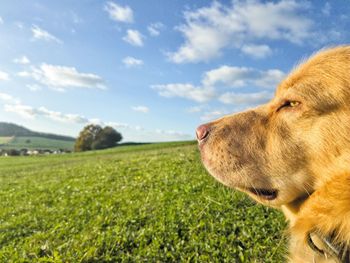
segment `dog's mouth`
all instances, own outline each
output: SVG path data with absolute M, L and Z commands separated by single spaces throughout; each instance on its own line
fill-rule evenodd
M 269 189 L 253 188 L 249 188 L 248 190 L 255 195 L 261 198 L 266 200 L 271 201 L 277 198 L 278 192 L 277 190 L 273 189 Z

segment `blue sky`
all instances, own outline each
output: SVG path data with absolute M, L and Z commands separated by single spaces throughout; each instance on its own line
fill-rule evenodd
M 301 60 L 324 46 L 350 43 L 350 1 L 293 1 L 289 0 L 273 1 L 174 1 L 154 0 L 110 1 L 92 0 L 72 1 L 67 0 L 53 1 L 36 0 L 27 1 L 13 0 L 0 2 L 0 120 L 20 124 L 34 130 L 76 136 L 87 123 L 95 123 L 112 126 L 122 133 L 125 141 L 168 141 L 194 139 L 194 130 L 200 124 L 230 113 L 253 107 L 270 99 L 278 82 Z

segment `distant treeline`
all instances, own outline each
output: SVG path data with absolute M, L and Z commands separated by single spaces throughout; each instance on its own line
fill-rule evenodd
M 24 127 L 14 124 L 10 123 L 0 122 L 0 136 L 6 137 L 13 136 L 40 137 L 50 139 L 62 140 L 69 141 L 75 141 L 74 137 L 59 135 L 46 133 L 36 132 L 30 130 Z

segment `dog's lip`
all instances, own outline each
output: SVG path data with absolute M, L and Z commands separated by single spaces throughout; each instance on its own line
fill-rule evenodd
M 255 195 L 266 200 L 271 201 L 277 198 L 278 192 L 276 189 L 269 189 L 259 188 L 255 188 L 251 187 L 253 188 L 248 188 L 249 191 Z

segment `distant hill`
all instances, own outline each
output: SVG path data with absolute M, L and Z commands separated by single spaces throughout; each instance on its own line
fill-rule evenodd
M 75 138 L 73 137 L 54 134 L 38 132 L 33 131 L 26 128 L 22 126 L 16 124 L 3 122 L 0 122 L 0 137 L 13 137 L 11 136 L 18 137 L 39 137 L 49 139 L 67 141 L 74 142 Z

